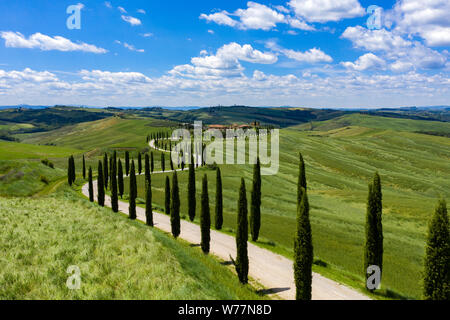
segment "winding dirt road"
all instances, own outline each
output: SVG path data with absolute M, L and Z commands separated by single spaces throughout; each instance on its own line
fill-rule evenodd
M 249 242 L 248 244 L 249 268 L 249 276 L 254 279 L 267 288 L 269 292 L 278 295 L 281 299 L 291 300 L 295 300 L 295 291 L 293 262 L 282 256 L 265 249 L 259 247 Z M 312 294 L 313 300 L 370 300 L 367 296 L 318 274 L 313 273 L 313 290 Z M 234 237 L 211 229 L 211 253 L 225 261 L 230 261 L 230 257 L 236 257 L 236 241 Z M 200 226 L 181 219 L 181 238 L 193 244 L 200 244 L 201 240 Z M 166 215 L 154 212 L 154 219 L 155 227 L 169 233 L 171 232 L 170 217 Z M 136 207 L 137 219 L 145 222 L 145 208 Z M 128 203 L 119 200 L 119 211 L 128 215 Z M 89 195 L 88 184 L 85 184 L 82 189 L 83 194 L 88 197 Z M 111 199 L 107 195 L 105 201 L 105 206 L 111 207 Z M 97 181 L 94 181 L 94 199 L 97 199 Z M 154 141 L 151 141 L 150 146 L 155 149 Z M 152 173 L 157 174 L 167 173 L 171 171 L 161 172 Z

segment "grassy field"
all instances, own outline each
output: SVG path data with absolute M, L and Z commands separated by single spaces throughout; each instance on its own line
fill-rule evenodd
M 3 141 L 0 140 L 0 160 L 28 159 L 34 159 L 57 158 L 66 157 L 74 153 L 78 153 L 81 151 L 73 149 L 69 147 L 62 147 L 46 146 Z
M 388 118 L 384 117 L 359 114 L 350 114 L 329 120 L 298 125 L 297 127 L 304 130 L 327 131 L 345 127 L 356 126 L 368 128 L 390 130 L 412 132 L 428 131 L 433 132 L 437 132 L 450 133 L 450 122 L 429 121 L 394 118 Z
M 47 187 L 54 182 L 63 179 L 65 180 L 66 175 L 66 171 L 58 168 L 53 169 L 38 162 L 22 161 L 10 161 L 0 160 L 0 196 L 8 197 L 19 196 L 31 196 Z M 43 181 L 45 177 L 46 181 Z
M 74 190 L 64 189 L 50 197 L 35 199 L 26 198 L 0 199 L 0 224 L 2 228 L 0 235 L 0 299 L 182 299 L 263 299 L 251 286 L 242 286 L 232 272 L 212 257 L 206 256 L 197 248 L 193 248 L 181 241 L 176 241 L 167 235 L 138 222 L 133 222 L 120 215 L 79 198 Z M 81 290 L 69 290 L 65 284 L 70 275 L 66 273 L 67 267 L 77 265 L 81 271 Z
M 385 259 L 383 286 L 404 296 L 421 298 L 421 274 L 423 263 L 425 237 L 427 224 L 437 201 L 441 197 L 448 199 L 450 195 L 450 140 L 446 138 L 398 131 L 358 127 L 351 127 L 322 132 L 302 132 L 291 129 L 281 130 L 281 168 L 278 175 L 263 178 L 263 189 L 262 212 L 263 216 L 262 235 L 264 242 L 275 243 L 274 250 L 280 250 L 292 254 L 293 236 L 295 231 L 297 167 L 298 151 L 303 152 L 306 160 L 315 253 L 315 257 L 357 278 L 363 279 L 363 256 L 365 211 L 368 183 L 377 170 L 383 178 L 384 208 Z M 245 177 L 250 195 L 252 168 L 248 166 L 222 166 L 224 193 L 225 227 L 229 230 L 235 230 L 237 195 L 240 178 Z M 153 175 L 153 193 L 154 205 L 160 210 L 164 205 L 164 185 L 165 175 Z M 215 185 L 215 171 L 202 168 L 197 173 L 197 199 L 200 199 L 201 176 L 208 175 L 211 204 L 214 209 Z M 187 173 L 179 173 L 181 196 L 182 214 L 187 216 Z M 143 177 L 138 177 L 139 198 L 144 198 Z M 199 217 L 200 206 L 198 202 L 197 209 Z

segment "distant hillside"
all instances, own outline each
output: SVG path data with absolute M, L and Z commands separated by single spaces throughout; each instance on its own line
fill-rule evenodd
M 23 108 L 0 110 L 0 121 L 4 121 L 9 123 L 32 124 L 33 128 L 23 128 L 19 130 L 15 130 L 14 133 L 36 132 L 56 129 L 68 125 L 97 120 L 112 116 L 113 113 L 98 109 L 87 109 L 71 107 L 52 107 L 54 108 L 36 109 L 21 109 Z
M 377 129 L 411 132 L 430 134 L 440 136 L 447 136 L 450 132 L 450 122 L 445 122 L 421 120 L 416 120 L 404 118 L 392 118 L 380 116 L 372 114 L 351 114 L 329 120 L 320 122 L 314 122 L 298 126 L 296 127 L 302 130 L 327 131 L 347 127 L 356 126 Z

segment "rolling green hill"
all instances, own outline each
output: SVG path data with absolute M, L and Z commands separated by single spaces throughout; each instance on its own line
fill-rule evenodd
M 46 146 L 4 141 L 0 140 L 0 160 L 30 159 L 60 158 L 68 156 L 75 153 L 79 153 L 81 151 L 68 147 L 62 147 Z
M 66 171 L 59 168 L 53 169 L 39 162 L 21 161 L 8 161 L 0 160 L 0 196 L 8 197 L 19 196 L 30 196 L 42 190 L 52 183 L 63 178 L 65 181 Z
M 351 114 L 329 120 L 320 122 L 314 122 L 300 125 L 297 128 L 304 130 L 325 131 L 347 127 L 355 126 L 378 129 L 413 132 L 439 132 L 447 134 L 450 134 L 450 122 L 431 121 L 395 118 L 390 118 L 370 115 L 358 114 Z
M 5 199 L 0 197 L 0 224 L 2 228 L 0 235 L 0 249 L 2 253 L 0 260 L 0 299 L 125 299 L 164 300 L 168 299 L 195 300 L 199 299 L 252 300 L 262 298 L 249 286 L 240 285 L 236 276 L 212 257 L 206 256 L 198 249 L 176 240 L 155 229 L 151 229 L 139 222 L 132 222 L 120 215 L 79 198 L 74 191 L 65 189 L 52 196 L 37 199 L 21 198 Z M 66 273 L 68 266 L 77 265 L 81 272 L 81 290 L 69 290 L 65 284 L 70 274 Z

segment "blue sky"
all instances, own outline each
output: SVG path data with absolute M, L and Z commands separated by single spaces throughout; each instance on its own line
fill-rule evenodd
M 359 1 L 355 0 L 223 1 L 91 1 L 10 1 L 0 0 L 0 105 L 23 104 L 68 104 L 98 106 L 174 106 L 193 105 L 200 106 L 241 104 L 257 106 L 348 107 L 390 107 L 420 105 L 449 105 L 449 86 L 450 4 L 448 0 Z M 68 29 L 66 23 L 70 15 L 65 12 L 69 5 L 78 5 L 81 13 L 81 29 Z M 381 25 L 369 30 L 367 8 L 372 5 L 380 6 Z

